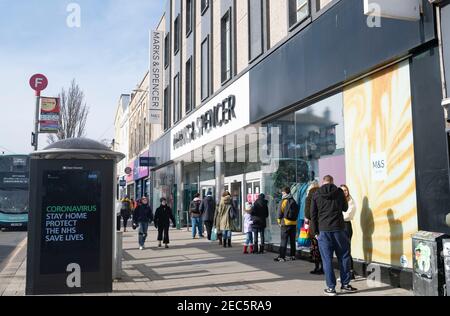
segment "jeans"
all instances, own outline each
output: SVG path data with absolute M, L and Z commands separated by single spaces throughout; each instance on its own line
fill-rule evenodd
M 263 228 L 254 228 L 253 231 L 254 237 L 254 241 L 255 245 L 259 245 L 258 244 L 259 235 L 258 237 L 259 233 L 261 237 L 261 245 L 264 245 L 265 243 L 265 229 Z
M 230 230 L 226 230 L 222 232 L 223 236 L 223 240 L 225 241 L 225 240 L 233 238 L 232 237 L 232 231 Z
M 349 239 L 350 251 L 351 269 L 353 272 L 354 268 L 354 264 L 353 259 L 351 255 L 351 242 L 353 234 L 352 223 L 350 222 L 345 222 L 345 230 Z
M 206 225 L 207 236 L 208 240 L 211 240 L 212 230 L 213 226 L 213 222 L 211 221 L 204 221 L 205 227 Z
M 341 282 L 343 286 L 349 285 L 351 280 L 350 265 L 350 246 L 348 236 L 345 231 L 337 231 L 333 232 L 321 232 L 318 238 L 319 246 L 323 264 L 323 268 L 325 273 L 327 287 L 334 290 L 336 286 L 336 279 L 333 264 L 333 253 L 335 252 L 339 262 Z
M 247 232 L 246 235 L 246 240 L 245 244 L 248 246 L 249 245 L 253 245 L 253 233 L 251 232 Z
M 158 226 L 158 237 L 157 239 L 160 243 L 162 240 L 164 244 L 168 244 L 170 243 L 169 238 L 169 226 L 162 226 L 164 227 Z
M 145 242 L 147 238 L 148 234 L 147 235 L 149 223 L 147 222 L 139 222 L 139 237 L 138 242 L 139 240 L 139 245 L 140 247 L 144 247 Z
M 281 235 L 280 254 L 280 258 L 285 258 L 286 256 L 288 240 L 289 240 L 290 244 L 290 255 L 291 257 L 295 257 L 296 253 L 296 236 L 297 228 L 294 224 L 289 226 L 281 226 Z
M 127 224 L 128 224 L 129 217 L 123 217 L 122 215 L 124 230 L 128 229 L 127 228 Z
M 193 238 L 196 237 L 197 233 L 197 227 L 198 229 L 199 235 L 202 236 L 203 234 L 203 223 L 201 218 L 192 217 L 191 222 L 192 220 L 192 236 Z

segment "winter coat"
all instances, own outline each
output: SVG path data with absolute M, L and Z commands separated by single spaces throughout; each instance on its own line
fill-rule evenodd
M 131 202 L 129 199 L 125 198 L 121 201 L 122 205 L 121 203 L 120 215 L 124 218 L 130 218 L 132 211 L 132 207 Z
M 156 212 L 154 217 L 155 227 L 166 228 L 166 227 L 170 227 L 170 220 L 175 227 L 175 220 L 172 211 L 172 209 L 168 206 L 161 205 L 161 206 L 157 208 Z
M 218 231 L 224 231 L 229 230 L 233 231 L 236 230 L 235 224 L 233 219 L 232 221 L 230 218 L 230 212 L 233 207 L 234 209 L 231 196 L 225 196 L 227 197 L 222 197 L 217 211 L 216 213 L 214 222 L 216 227 Z
M 213 222 L 214 220 L 216 208 L 216 204 L 213 197 L 211 196 L 207 196 L 202 202 L 200 206 L 200 210 L 202 214 L 202 217 L 203 221 L 208 222 Z
M 258 198 L 255 202 L 253 206 L 251 214 L 253 219 L 253 223 L 252 227 L 255 229 L 262 229 L 266 228 L 266 225 L 267 219 L 269 215 L 268 205 L 268 201 L 262 198 Z
M 248 233 L 253 231 L 252 223 L 253 225 L 252 217 L 249 213 L 245 213 L 244 218 L 244 223 L 243 230 L 244 234 Z
M 190 212 L 191 218 L 199 218 L 203 215 L 202 214 L 200 210 L 201 199 L 199 198 L 194 198 L 194 199 L 190 204 L 189 210 Z
M 282 226 L 296 226 L 297 224 L 297 220 L 289 220 L 285 218 L 285 214 L 290 210 L 297 209 L 298 212 L 299 207 L 297 203 L 290 193 L 287 197 L 283 198 L 279 206 L 278 215 L 278 223 Z
M 135 210 L 133 214 L 133 222 L 138 223 L 142 222 L 146 222 L 151 223 L 153 220 L 153 213 L 151 207 L 147 204 L 140 204 Z
M 356 211 L 356 206 L 354 200 L 350 196 L 350 200 L 348 202 L 348 210 L 343 212 L 344 220 L 346 222 L 351 222 L 354 218 Z
M 328 232 L 333 231 L 343 231 L 345 227 L 343 212 L 349 208 L 343 191 L 332 183 L 324 185 L 314 194 L 311 205 L 311 235 L 317 235 L 322 231 Z
M 309 192 L 307 197 L 305 201 L 305 218 L 309 220 L 311 219 L 311 209 L 310 211 L 312 199 L 315 193 L 316 192 L 320 189 L 318 188 L 311 188 Z

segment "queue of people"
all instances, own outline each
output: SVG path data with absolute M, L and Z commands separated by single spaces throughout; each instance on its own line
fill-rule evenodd
M 348 187 L 344 185 L 337 187 L 332 176 L 325 176 L 321 187 L 317 181 L 313 181 L 308 188 L 305 206 L 305 225 L 309 227 L 309 237 L 311 241 L 310 252 L 312 261 L 315 265 L 311 274 L 325 275 L 327 287 L 323 293 L 332 296 L 336 295 L 336 280 L 333 264 L 333 254 L 337 255 L 340 271 L 341 292 L 353 293 L 358 290 L 350 285 L 351 280 L 355 279 L 353 260 L 351 256 L 351 242 L 353 231 L 351 223 L 356 213 L 356 207 Z M 237 227 L 238 211 L 233 203 L 231 195 L 229 191 L 224 191 L 217 206 L 210 190 L 203 199 L 198 192 L 188 206 L 192 225 L 192 238 L 204 238 L 204 228 L 205 226 L 208 241 L 219 240 L 219 244 L 225 248 L 232 247 L 232 233 Z M 148 234 L 148 227 L 153 221 L 158 231 L 158 247 L 162 247 L 162 243 L 169 249 L 169 235 L 170 223 L 175 229 L 176 225 L 172 209 L 168 206 L 166 198 L 162 198 L 154 216 L 147 197 L 143 197 L 138 206 L 126 196 L 121 202 L 120 216 L 123 220 L 125 232 L 130 216 L 133 220 L 133 228 L 138 230 L 139 249 L 143 251 Z M 277 221 L 280 227 L 281 241 L 278 256 L 274 259 L 277 263 L 296 260 L 296 245 L 297 221 L 299 214 L 299 206 L 291 194 L 290 187 L 285 187 L 282 191 L 282 199 L 277 211 Z M 265 231 L 269 214 L 268 203 L 264 194 L 260 194 L 253 204 L 245 203 L 243 222 L 243 230 L 246 236 L 243 250 L 243 254 L 263 254 L 265 250 Z M 287 257 L 287 247 L 289 243 L 290 253 Z

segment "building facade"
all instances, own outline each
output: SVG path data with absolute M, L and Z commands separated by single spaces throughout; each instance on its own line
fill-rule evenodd
M 164 33 L 163 110 L 159 130 L 145 129 L 145 98 L 138 93 L 131 98 L 130 113 L 129 167 L 136 169 L 135 160 L 142 154 L 155 158 L 157 166 L 130 181 L 129 192 L 149 193 L 155 207 L 161 197 L 167 197 L 181 224 L 188 224 L 188 206 L 195 193 L 213 192 L 217 201 L 224 190 L 230 191 L 235 205 L 242 213 L 245 202 L 252 202 L 264 192 L 271 206 L 268 227 L 269 242 L 276 246 L 280 241 L 276 215 L 283 186 L 290 186 L 301 208 L 299 223 L 304 219 L 305 201 L 311 182 L 329 174 L 334 176 L 337 185 L 347 184 L 357 206 L 352 245 L 353 257 L 364 266 L 372 262 L 401 271 L 410 271 L 413 259 L 411 235 L 420 230 L 450 233 L 448 218 L 450 212 L 449 147 L 444 108 L 442 65 L 440 51 L 449 52 L 440 48 L 436 7 L 424 0 L 419 20 L 382 19 L 373 25 L 364 13 L 363 0 L 173 0 L 167 2 L 165 13 L 156 29 Z M 242 228 L 242 215 L 235 224 Z
M 131 97 L 129 94 L 122 94 L 119 100 L 119 103 L 116 110 L 116 114 L 114 123 L 115 129 L 115 134 L 113 142 L 113 150 L 124 153 L 125 157 L 122 161 L 117 164 L 116 174 L 118 178 L 117 197 L 122 198 L 126 195 L 126 186 L 120 186 L 120 180 L 124 180 L 126 176 L 125 171 L 129 157 L 129 108 Z

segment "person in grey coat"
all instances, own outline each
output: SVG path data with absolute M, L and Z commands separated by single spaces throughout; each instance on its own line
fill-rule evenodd
M 215 213 L 216 209 L 216 204 L 211 191 L 208 191 L 206 196 L 203 200 L 200 206 L 200 210 L 202 214 L 202 219 L 205 226 L 206 227 L 207 235 L 208 240 L 211 240 L 212 231 L 214 220 Z

